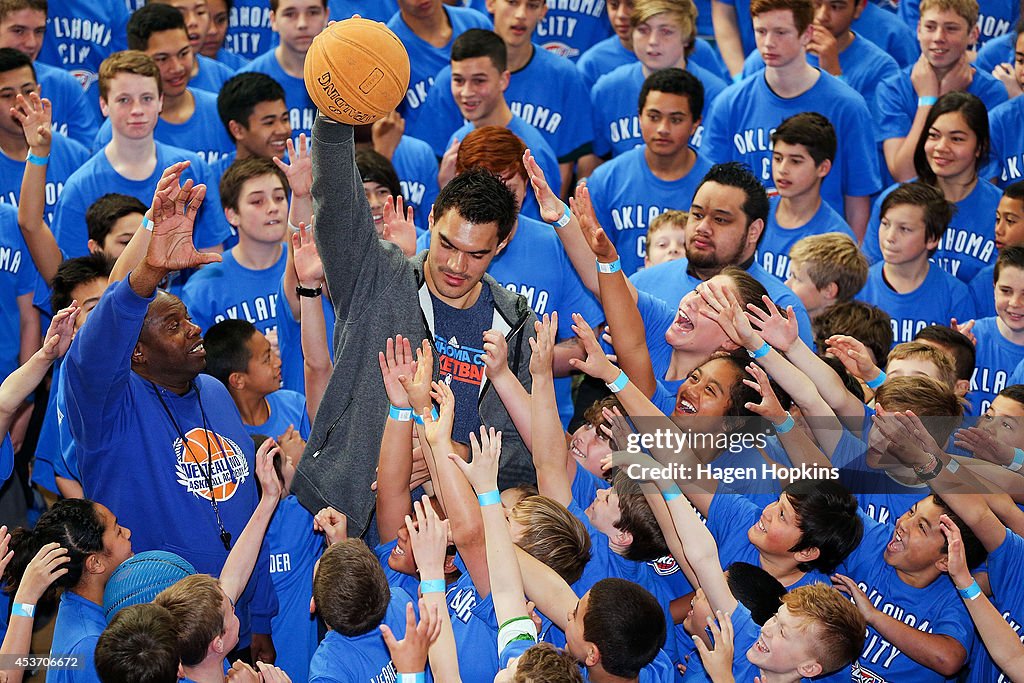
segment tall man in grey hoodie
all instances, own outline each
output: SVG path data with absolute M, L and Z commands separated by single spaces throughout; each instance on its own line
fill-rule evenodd
M 375 497 L 370 489 L 389 406 L 376 358 L 388 338 L 401 333 L 416 346 L 425 338 L 432 343 L 439 381 L 448 381 L 458 400 L 453 438 L 463 442 L 481 424 L 503 430 L 503 449 L 499 478 L 502 487 L 536 480 L 531 457 L 484 371 L 482 334 L 492 328 L 507 337 L 509 367 L 529 389 L 529 337 L 533 335 L 535 317 L 525 298 L 506 290 L 484 271 L 509 238 L 519 212 L 514 194 L 501 179 L 485 171 L 474 170 L 458 175 L 443 188 L 434 205 L 430 250 L 407 260 L 399 248 L 378 238 L 354 158 L 353 128 L 319 116 L 314 124 L 312 142 L 314 212 L 317 244 L 337 317 L 334 333 L 335 366 L 291 489 L 307 509 L 315 511 L 328 504 L 348 515 L 350 529 L 362 535 L 369 529 Z

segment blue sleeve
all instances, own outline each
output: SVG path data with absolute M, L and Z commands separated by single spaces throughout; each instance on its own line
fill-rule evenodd
M 74 94 L 71 103 L 70 112 L 65 112 L 64 117 L 67 122 L 68 129 L 67 136 L 78 141 L 83 145 L 87 145 L 101 125 L 95 105 L 90 104 L 84 90 L 79 89 Z
M 700 147 L 700 154 L 712 164 L 724 163 L 731 159 L 728 138 L 733 128 L 730 124 L 729 118 L 733 97 L 738 91 L 731 85 L 717 98 L 712 102 L 704 121 L 704 133 L 702 143 Z
M 254 583 L 252 598 L 250 605 L 251 632 L 257 634 L 271 634 L 271 619 L 278 613 L 279 605 L 277 595 L 274 589 L 270 573 L 269 545 L 264 538 L 250 583 Z
M 592 152 L 596 155 L 603 158 L 611 154 L 612 148 L 611 141 L 608 132 L 604 113 L 600 101 L 602 97 L 601 79 L 599 79 L 592 89 L 590 95 L 593 132 Z
M 877 566 L 882 561 L 882 554 L 892 535 L 893 527 L 876 521 L 868 516 L 860 507 L 857 512 L 862 522 L 864 530 L 861 542 L 842 562 L 839 566 L 838 573 L 847 575 L 856 580 L 861 570 L 868 570 Z
M 196 222 L 194 243 L 197 249 L 203 249 L 213 247 L 221 244 L 230 237 L 231 233 L 222 209 L 219 191 L 219 178 L 203 160 L 199 159 L 192 161 L 192 167 L 198 183 L 205 183 L 207 187 L 206 196 Z
M 861 249 L 870 264 L 876 263 L 882 259 L 879 242 L 878 230 L 880 225 L 880 218 L 881 204 L 885 195 L 884 193 L 873 202 L 872 208 Z
M 73 679 L 75 683 L 101 683 L 95 664 L 95 651 L 98 641 L 99 635 L 90 635 L 79 640 L 71 649 L 72 651 L 66 654 L 78 655 L 82 658 L 82 667 L 74 671 Z M 50 653 L 56 655 L 66 653 Z
M 967 285 L 953 287 L 950 316 L 961 320 L 965 320 L 974 319 L 977 315 L 977 309 L 975 305 L 969 289 Z M 954 284 L 963 284 L 958 281 Z
M 907 99 L 906 90 L 909 85 L 907 76 L 903 71 L 882 81 L 876 90 L 875 109 L 876 141 L 882 142 L 888 139 L 906 137 L 912 125 L 913 119 L 913 110 L 908 114 L 906 106 Z
M 72 258 L 88 255 L 88 237 L 86 229 L 85 214 L 88 204 L 87 198 L 82 196 L 83 192 L 81 185 L 85 177 L 75 173 L 69 179 L 65 186 L 55 207 L 53 222 L 53 232 L 58 245 L 65 258 Z
M 878 149 L 870 127 L 863 123 L 871 120 L 871 113 L 863 97 L 850 88 L 851 110 L 844 116 L 846 133 L 839 138 L 844 152 L 843 185 L 842 191 L 845 196 L 865 196 L 872 195 L 883 189 L 878 158 Z
M 714 495 L 708 510 L 706 524 L 718 545 L 720 564 L 725 568 L 738 558 L 739 549 L 750 545 L 746 532 L 759 520 L 762 511 L 754 504 L 739 494 L 720 492 Z
M 670 416 L 674 413 L 677 395 L 670 391 L 661 380 L 656 380 L 656 384 L 654 394 L 650 401 L 665 415 Z

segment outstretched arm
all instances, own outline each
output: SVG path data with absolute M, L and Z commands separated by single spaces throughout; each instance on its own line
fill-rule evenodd
M 52 111 L 50 99 L 40 99 L 37 92 L 31 92 L 27 98 L 19 93 L 9 113 L 22 125 L 30 154 L 39 159 L 44 159 L 43 163 L 29 162 L 25 164 L 18 204 L 18 223 L 32 259 L 39 273 L 47 283 L 52 281 L 63 258 L 54 236 L 44 221 L 46 177 L 52 140 Z
M 383 544 L 394 540 L 407 515 L 412 513 L 412 502 L 409 491 L 409 483 L 412 471 L 412 447 L 413 429 L 411 419 L 398 419 L 389 415 L 386 421 L 380 448 L 377 470 L 376 521 L 380 540 Z M 389 403 L 396 408 L 398 418 L 404 417 L 400 411 L 411 410 L 408 395 L 399 378 L 403 376 L 411 378 L 416 369 L 409 340 L 399 335 L 392 339 L 388 338 L 385 351 L 379 353 L 379 363 Z
M 510 370 L 507 362 L 508 354 L 507 341 L 502 333 L 492 329 L 484 332 L 483 338 L 484 362 L 486 374 L 510 416 L 518 432 L 527 448 L 532 451 L 531 401 L 530 395 L 514 373 Z
M 333 367 L 328 346 L 328 335 L 322 302 L 321 297 L 300 297 L 300 333 L 307 409 L 310 419 L 314 418 L 326 389 Z M 305 224 L 300 224 L 299 232 L 291 234 L 291 241 L 293 254 L 292 265 L 299 285 L 308 289 L 316 289 L 325 286 L 323 266 L 316 248 L 311 227 L 307 229 Z M 285 292 L 289 291 L 286 281 Z M 285 273 L 290 270 L 286 264 Z M 293 286 L 290 291 L 296 292 Z
M 289 162 L 285 162 L 274 156 L 273 161 L 286 176 L 291 194 L 288 218 L 289 226 L 312 225 L 313 217 L 313 209 L 311 189 L 312 183 L 312 162 L 305 134 L 299 135 L 299 144 L 297 148 L 290 138 L 286 143 Z M 295 272 L 291 268 L 285 267 L 283 288 L 286 300 L 294 318 L 301 320 L 300 299 L 295 292 L 295 287 L 298 282 Z
M 529 340 L 531 348 L 530 370 L 532 378 L 531 405 L 531 421 L 533 431 L 531 449 L 540 494 L 551 498 L 566 506 L 572 502 L 571 480 L 568 469 L 569 460 L 564 431 L 558 415 L 552 368 L 552 360 L 557 330 L 557 312 L 550 317 L 545 313 L 543 320 L 535 323 L 536 337 Z

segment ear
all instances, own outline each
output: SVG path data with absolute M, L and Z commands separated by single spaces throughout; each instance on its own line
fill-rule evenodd
M 101 112 L 104 118 L 109 118 L 109 106 L 105 98 L 101 96 L 99 99 L 99 101 Z
M 510 241 L 511 237 L 507 238 L 498 245 L 495 252 L 495 256 L 501 253 L 507 246 Z
M 269 15 L 270 23 L 270 27 L 272 31 L 277 32 L 276 23 L 276 12 L 273 10 L 271 10 Z
M 802 678 L 813 678 L 821 674 L 823 669 L 820 663 L 814 660 L 806 662 L 797 667 L 797 671 Z
M 102 251 L 102 245 L 90 238 L 87 244 L 90 254 L 94 254 L 98 253 Z
M 797 552 L 794 556 L 799 563 L 805 563 L 815 561 L 820 555 L 820 550 L 816 547 L 811 547 Z
M 976 43 L 978 39 L 980 34 L 980 30 L 978 24 L 975 24 L 972 28 L 970 34 L 970 38 L 967 45 L 972 45 Z
M 145 354 L 141 342 L 137 342 L 133 350 L 131 358 L 131 362 L 137 364 L 142 364 L 146 362 Z
M 834 281 L 832 281 L 827 283 L 824 287 L 819 290 L 822 296 L 834 302 L 838 295 L 838 284 Z
M 502 71 L 500 81 L 502 93 L 506 91 L 510 83 L 510 78 L 511 74 L 509 70 Z
M 630 547 L 633 541 L 632 532 L 618 530 L 613 541 L 615 544 L 621 547 L 626 548 Z
M 244 126 L 239 122 L 231 119 L 228 123 L 228 128 L 233 141 L 237 141 L 243 138 L 246 130 Z
M 585 643 L 586 657 L 585 655 L 584 665 L 589 668 L 598 665 L 601 661 L 601 654 L 597 645 L 591 642 L 587 641 Z
M 247 373 L 237 371 L 230 373 L 228 380 L 228 389 L 240 390 L 245 388 L 247 377 Z
M 444 565 L 443 571 L 445 575 L 453 573 L 456 569 L 455 561 L 456 555 L 446 555 Z
M 309 604 L 309 611 L 310 615 L 315 615 L 317 611 L 315 598 L 311 596 Z
M 497 4 L 497 0 L 486 0 L 485 5 L 488 12 L 493 15 L 495 12 L 495 8 Z
M 756 245 L 766 225 L 762 219 L 757 219 L 751 223 L 748 229 L 747 242 L 751 246 Z
M 217 635 L 211 642 L 209 646 L 208 651 L 216 654 L 220 656 L 226 655 L 224 641 L 222 635 Z
M 238 228 L 240 223 L 240 217 L 237 211 L 233 208 L 229 207 L 225 207 L 224 210 L 225 216 L 229 224 L 233 227 Z
M 162 93 L 158 98 L 158 105 L 159 103 L 158 113 L 162 113 L 163 107 L 163 103 L 164 101 Z
M 959 397 L 964 397 L 969 392 L 970 388 L 970 384 L 969 380 L 957 380 L 954 387 L 954 393 Z
M 948 554 L 942 554 L 940 558 L 935 562 L 935 567 L 942 573 L 948 573 Z
M 101 553 L 94 553 L 87 556 L 85 562 L 85 572 L 91 574 L 102 574 L 105 569 L 105 563 Z
M 930 252 L 937 249 L 941 242 L 941 237 L 933 239 L 926 239 L 926 249 Z
M 856 6 L 854 10 L 853 19 L 858 20 L 865 9 L 867 4 L 871 0 L 856 0 Z
M 818 166 L 816 170 L 817 176 L 822 179 L 826 177 L 830 171 L 832 167 L 832 161 L 829 159 L 825 159 Z

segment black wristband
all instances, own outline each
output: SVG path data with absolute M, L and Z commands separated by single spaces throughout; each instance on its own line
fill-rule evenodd
M 308 288 L 297 285 L 295 289 L 297 296 L 302 297 L 314 298 L 322 296 L 322 284 L 315 288 Z

